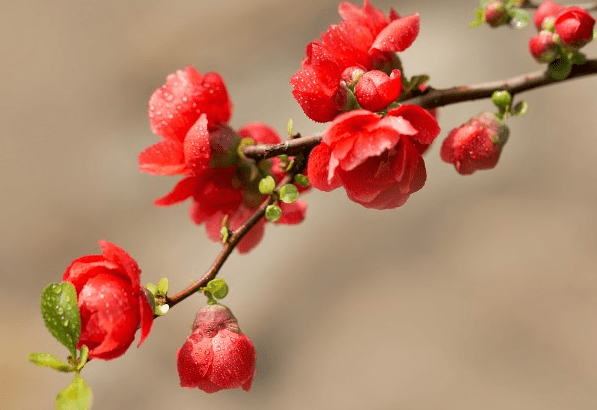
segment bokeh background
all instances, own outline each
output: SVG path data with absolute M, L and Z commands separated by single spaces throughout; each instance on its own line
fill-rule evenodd
M 440 110 L 442 134 L 427 155 L 427 186 L 397 210 L 371 211 L 347 200 L 344 191 L 308 193 L 308 219 L 298 227 L 269 227 L 261 245 L 248 255 L 233 255 L 220 274 L 232 287 L 227 301 L 258 350 L 257 372 L 251 392 L 227 391 L 212 395 L 179 387 L 174 355 L 188 334 L 195 310 L 205 303 L 201 296 L 186 301 L 155 322 L 152 335 L 143 346 L 112 362 L 94 362 L 82 372 L 95 394 L 94 409 L 193 409 L 197 408 L 286 409 L 593 409 L 597 407 L 597 134 L 597 78 L 587 78 L 522 94 L 531 106 L 527 117 L 511 119 L 511 136 L 496 169 L 462 177 L 439 159 L 439 146 L 449 130 L 491 106 L 488 100 L 451 106 Z M 4 409 L 51 409 L 56 393 L 70 383 L 72 377 L 28 364 L 27 353 L 44 350 L 65 357 L 65 351 L 44 328 L 38 305 L 40 292 L 48 282 L 58 281 L 71 259 L 98 252 L 97 239 L 107 239 L 125 248 L 142 266 L 144 283 L 168 276 L 173 290 L 179 290 L 206 270 L 220 249 L 205 238 L 204 228 L 189 223 L 186 204 L 160 210 L 150 203 L 172 187 L 176 178 L 152 177 L 137 171 L 137 152 L 158 140 L 150 131 L 146 112 L 148 98 L 170 72 L 193 63 L 200 72 L 217 71 L 223 75 L 234 103 L 233 128 L 259 119 L 283 133 L 289 116 L 304 136 L 324 129 L 306 118 L 290 94 L 289 77 L 299 68 L 305 45 L 338 20 L 336 0 L 189 1 L 185 0 L 29 0 L 5 3 L 0 18 L 0 105 L 1 245 L 0 406 Z M 435 88 L 486 82 L 540 69 L 527 52 L 527 43 L 534 30 L 467 28 L 477 1 L 375 1 L 374 5 L 386 12 L 393 6 L 402 14 L 421 13 L 421 32 L 413 46 L 401 55 L 408 75 L 429 73 Z M 597 56 L 597 46 L 586 47 L 588 56 Z

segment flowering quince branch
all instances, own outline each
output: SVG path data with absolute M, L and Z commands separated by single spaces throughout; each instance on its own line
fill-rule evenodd
M 298 198 L 312 187 L 327 192 L 343 186 L 349 199 L 369 209 L 392 209 L 401 206 L 425 184 L 427 175 L 423 155 L 439 134 L 436 108 L 461 102 L 491 98 L 498 112 L 482 112 L 451 131 L 441 145 L 440 157 L 463 175 L 495 167 L 509 136 L 508 117 L 524 115 L 529 106 L 523 101 L 513 104 L 513 96 L 525 91 L 597 73 L 597 59 L 589 60 L 578 50 L 594 39 L 594 19 L 586 10 L 597 10 L 597 5 L 567 7 L 548 0 L 539 5 L 527 0 L 482 0 L 471 28 L 486 23 L 493 28 L 504 26 L 522 28 L 530 19 L 525 9 L 535 9 L 533 24 L 539 33 L 529 40 L 529 52 L 537 62 L 549 64 L 545 70 L 484 84 L 435 89 L 427 85 L 428 75 L 406 76 L 399 54 L 411 46 L 419 34 L 419 14 L 401 16 L 392 9 L 387 16 L 365 0 L 362 7 L 342 2 L 337 9 L 343 21 L 328 28 L 320 37 L 308 44 L 299 70 L 290 79 L 293 95 L 307 116 L 316 122 L 329 123 L 322 133 L 304 137 L 293 132 L 291 120 L 287 129 L 289 138 L 286 142 L 268 125 L 256 121 L 235 130 L 229 125 L 233 109 L 224 80 L 218 73 L 201 74 L 192 65 L 167 76 L 166 83 L 150 96 L 148 113 L 152 130 L 161 139 L 138 154 L 139 169 L 152 175 L 180 177 L 173 190 L 153 202 L 158 206 L 170 206 L 190 199 L 190 220 L 197 225 L 204 225 L 209 239 L 224 246 L 204 276 L 176 294 L 168 295 L 168 278 L 142 288 L 138 263 L 124 250 L 108 241 L 100 241 L 101 254 L 79 257 L 67 267 L 61 283 L 52 283 L 42 292 L 41 307 L 46 328 L 70 351 L 66 363 L 48 353 L 32 353 L 29 358 L 32 363 L 75 374 L 74 380 L 55 400 L 58 409 L 91 407 L 91 391 L 79 373 L 90 359 L 114 360 L 128 350 L 140 328 L 139 346 L 148 337 L 154 320 L 191 295 L 204 293 L 208 305 L 198 310 L 191 333 L 176 355 L 181 386 L 211 393 L 224 389 L 250 389 L 255 371 L 255 349 L 230 310 L 218 302 L 228 294 L 227 282 L 217 276 L 234 249 L 246 254 L 261 241 L 267 223 L 294 225 L 304 221 L 307 204 Z

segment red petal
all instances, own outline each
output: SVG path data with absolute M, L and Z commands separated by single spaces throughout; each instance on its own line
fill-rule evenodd
M 334 175 L 332 179 L 328 181 L 329 169 L 329 165 L 331 152 L 328 146 L 322 143 L 315 147 L 310 153 L 308 162 L 307 171 L 308 178 L 312 186 L 322 191 L 329 192 L 341 186 L 341 181 Z
M 191 334 L 181 348 L 177 352 L 177 369 L 179 374 L 181 386 L 189 388 L 199 388 L 209 393 L 217 391 L 221 389 L 214 385 L 209 380 L 209 376 L 214 358 L 212 340 L 197 332 Z
M 72 283 L 78 293 L 84 285 L 86 281 L 97 274 L 104 273 L 108 270 L 116 270 L 120 267 L 116 262 L 107 261 L 102 255 L 89 255 L 73 260 L 63 275 L 63 281 Z
M 410 140 L 415 140 L 426 145 L 431 144 L 440 132 L 440 128 L 434 116 L 426 110 L 418 106 L 412 105 L 404 105 L 388 111 L 388 116 L 400 117 L 409 122 L 412 127 L 417 130 L 417 134 L 402 132 L 404 134 L 409 135 Z
M 153 205 L 162 206 L 167 206 L 175 204 L 185 200 L 190 197 L 193 193 L 196 183 L 196 177 L 192 176 L 183 179 L 179 181 L 172 191 L 164 196 L 155 200 Z
M 151 330 L 154 318 L 154 314 L 151 307 L 143 290 L 142 289 L 139 296 L 140 314 L 141 324 L 140 322 L 141 333 L 139 341 L 137 347 L 141 346 L 149 334 Z
M 253 139 L 256 143 L 261 144 L 277 144 L 282 142 L 281 138 L 275 130 L 269 126 L 263 123 L 258 122 L 254 122 L 245 125 L 238 131 L 239 135 L 243 138 L 249 138 Z
M 118 246 L 104 240 L 99 240 L 99 245 L 102 250 L 102 254 L 106 260 L 116 263 L 122 268 L 117 271 L 124 273 L 130 282 L 135 293 L 135 296 L 138 292 L 137 290 L 140 286 L 140 279 L 141 271 L 137 263 L 128 253 Z
M 211 372 L 209 376 L 210 381 L 221 388 L 226 389 L 231 389 L 239 387 L 248 382 L 253 378 L 255 371 L 255 350 L 251 341 L 242 333 L 237 333 L 226 330 L 222 330 L 211 339 L 214 346 L 214 357 Z
M 191 127 L 184 140 L 184 156 L 187 164 L 190 170 L 197 174 L 208 166 L 211 156 L 211 152 L 208 128 L 207 127 L 208 122 L 205 114 L 201 114 L 201 115 L 195 124 Z
M 186 174 L 189 170 L 185 163 L 182 145 L 178 140 L 164 140 L 153 145 L 140 152 L 138 159 L 140 171 L 155 175 L 167 175 Z
M 419 32 L 420 19 L 418 14 L 414 14 L 393 21 L 379 33 L 369 50 L 369 54 L 374 54 L 377 52 L 396 52 L 403 51 L 409 47 L 415 40 Z

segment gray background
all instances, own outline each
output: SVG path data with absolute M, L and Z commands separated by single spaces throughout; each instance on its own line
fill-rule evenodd
M 94 362 L 82 373 L 95 392 L 95 409 L 193 409 L 197 408 L 276 409 L 336 408 L 341 409 L 594 409 L 597 405 L 596 151 L 597 81 L 588 78 L 523 94 L 531 106 L 528 116 L 511 120 L 511 137 L 495 170 L 462 177 L 439 159 L 439 146 L 449 130 L 491 106 L 488 101 L 461 104 L 440 110 L 441 135 L 426 157 L 429 182 L 401 208 L 388 211 L 369 211 L 347 200 L 344 191 L 308 194 L 308 219 L 297 227 L 268 227 L 263 244 L 246 256 L 233 255 L 220 274 L 232 286 L 227 302 L 258 349 L 257 373 L 251 392 L 227 391 L 211 395 L 179 387 L 174 352 L 184 341 L 202 296 L 185 302 L 157 321 L 145 345 L 112 362 Z M 72 377 L 27 364 L 28 352 L 47 351 L 64 356 L 65 351 L 44 329 L 38 305 L 39 293 L 48 282 L 59 280 L 68 263 L 81 255 L 98 253 L 97 239 L 107 239 L 125 248 L 142 266 L 144 283 L 168 276 L 175 291 L 206 271 L 220 248 L 187 219 L 188 203 L 160 210 L 150 202 L 170 189 L 177 178 L 153 177 L 137 172 L 137 152 L 158 140 L 150 131 L 146 112 L 148 96 L 175 70 L 193 63 L 201 72 L 216 71 L 223 75 L 234 103 L 233 128 L 260 119 L 283 133 L 289 116 L 295 120 L 295 129 L 307 135 L 324 129 L 308 120 L 290 95 L 289 77 L 299 68 L 305 45 L 338 19 L 335 0 L 118 1 L 28 0 L 4 4 L 0 19 L 0 89 L 1 263 L 0 395 L 3 409 L 51 409 L 55 394 L 69 383 Z M 490 81 L 540 69 L 527 52 L 527 43 L 534 30 L 467 30 L 477 1 L 377 1 L 373 4 L 385 12 L 393 5 L 401 14 L 421 13 L 421 32 L 415 44 L 401 56 L 408 74 L 429 73 L 435 88 Z M 585 49 L 589 57 L 597 54 L 593 44 Z

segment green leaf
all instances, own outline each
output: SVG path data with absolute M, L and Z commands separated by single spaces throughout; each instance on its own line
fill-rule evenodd
M 265 212 L 265 216 L 268 221 L 270 221 L 274 222 L 280 219 L 282 212 L 279 206 L 278 206 L 274 204 L 267 206 Z
M 585 55 L 577 51 L 574 51 L 571 56 L 571 63 L 575 65 L 580 65 L 585 64 L 587 60 Z
M 294 176 L 294 180 L 299 186 L 304 187 L 308 187 L 310 184 L 308 177 L 302 174 L 297 174 Z
M 512 8 L 507 14 L 513 19 L 512 24 L 515 28 L 520 29 L 524 28 L 528 25 L 530 18 L 529 14 L 525 10 L 518 8 Z
M 61 361 L 54 355 L 47 353 L 29 353 L 29 361 L 36 365 L 41 366 L 49 367 L 55 370 L 62 372 L 71 372 L 75 369 L 70 365 Z
M 164 277 L 160 279 L 157 285 L 157 288 L 158 294 L 162 295 L 166 295 L 168 291 L 169 283 L 168 279 Z
M 58 394 L 55 404 L 57 410 L 87 410 L 91 408 L 92 400 L 92 394 L 91 389 L 87 383 L 76 373 L 72 383 Z
M 85 345 L 83 345 L 80 350 L 79 363 L 76 368 L 78 372 L 79 371 L 83 368 L 86 363 L 87 363 L 89 354 L 89 348 Z
M 475 9 L 474 14 L 475 12 L 475 19 L 471 22 L 469 23 L 468 27 L 470 28 L 474 28 L 478 27 L 484 23 L 484 19 L 483 16 L 484 12 L 482 8 L 480 9 Z
M 287 131 L 288 136 L 290 136 L 290 138 L 293 134 L 293 122 L 292 118 L 289 118 L 287 125 L 286 131 Z
M 286 203 L 291 203 L 297 200 L 299 196 L 299 193 L 297 187 L 293 184 L 287 184 L 283 186 L 282 186 L 279 191 L 280 200 Z
M 407 95 L 412 91 L 417 89 L 422 85 L 428 81 L 429 81 L 430 77 L 428 75 L 422 74 L 424 75 L 418 75 L 411 77 L 410 81 L 406 84 L 406 90 L 402 92 L 402 94 Z
M 275 188 L 275 181 L 273 177 L 269 175 L 260 180 L 259 183 L 259 189 L 260 193 L 265 194 L 271 194 Z
M 212 280 L 207 284 L 206 288 L 215 298 L 219 299 L 223 299 L 228 293 L 229 289 L 227 284 L 224 279 L 217 278 Z
M 560 58 L 555 60 L 549 64 L 548 68 L 548 72 L 551 78 L 559 81 L 566 79 L 570 75 L 572 68 L 572 64 L 568 59 L 564 58 Z
M 146 290 L 150 292 L 153 296 L 156 296 L 158 292 L 157 286 L 150 282 L 151 283 L 147 283 L 146 287 L 145 285 Z
M 222 226 L 220 230 L 221 236 L 221 241 L 223 244 L 227 243 L 229 238 L 230 232 L 227 226 Z
M 41 309 L 43 318 L 46 326 L 53 336 L 70 351 L 72 357 L 76 357 L 76 348 L 80 334 L 80 315 L 77 303 L 76 292 L 74 286 L 70 283 L 64 282 L 62 283 L 52 283 L 47 286 L 42 293 L 41 300 Z
M 525 101 L 521 101 L 514 106 L 511 112 L 512 115 L 517 116 L 524 116 L 527 112 L 529 107 L 527 102 Z

